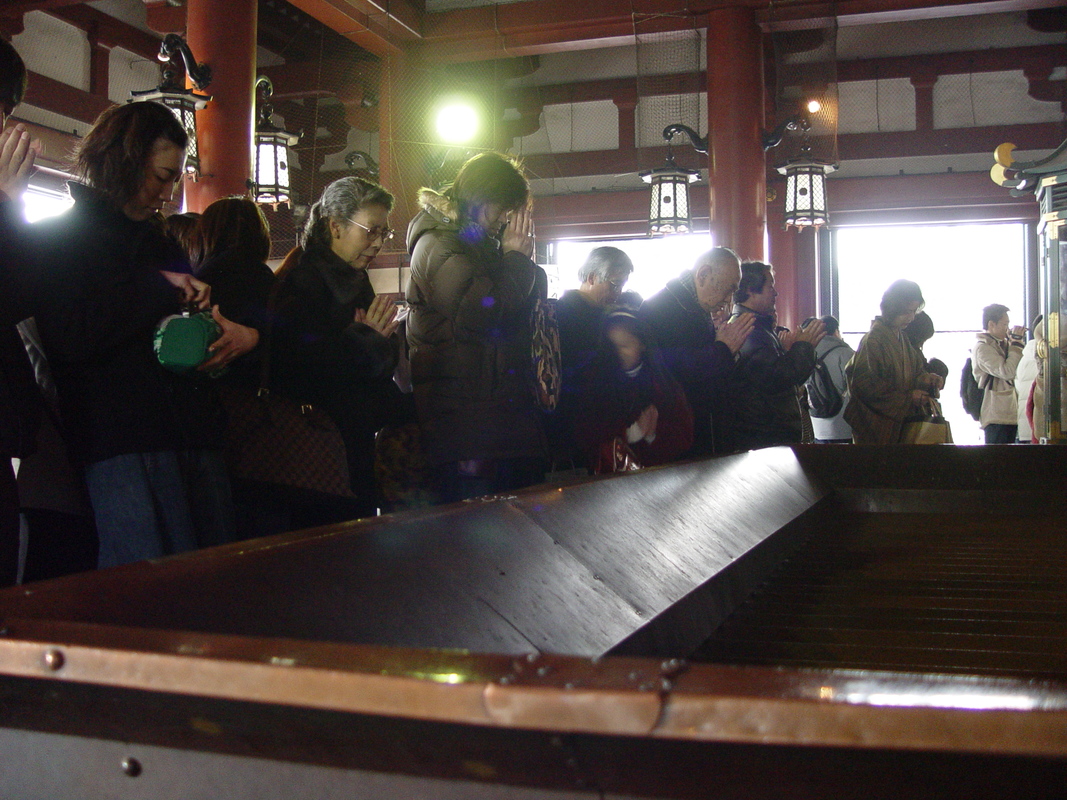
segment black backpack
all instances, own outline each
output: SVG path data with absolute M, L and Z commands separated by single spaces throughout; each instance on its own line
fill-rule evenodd
M 817 418 L 833 418 L 841 411 L 843 404 L 843 397 L 832 379 L 824 360 L 828 354 L 845 345 L 839 344 L 830 348 L 820 357 L 816 359 L 814 370 L 806 383 L 811 416 Z
M 985 390 L 989 385 L 991 376 L 983 373 L 983 386 L 975 380 L 973 373 L 973 362 L 969 356 L 964 365 L 960 383 L 960 394 L 964 409 L 976 421 L 980 419 L 981 409 Z

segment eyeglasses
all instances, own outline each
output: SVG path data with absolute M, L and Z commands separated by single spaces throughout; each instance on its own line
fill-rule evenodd
M 383 242 L 388 241 L 393 238 L 395 231 L 387 227 L 383 228 L 379 227 L 370 228 L 352 219 L 350 217 L 348 221 L 366 231 L 371 240 L 381 238 Z

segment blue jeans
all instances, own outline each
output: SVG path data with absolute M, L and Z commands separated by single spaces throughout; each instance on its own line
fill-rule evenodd
M 233 540 L 233 517 L 232 500 L 221 454 L 208 451 L 164 452 L 123 454 L 86 466 L 86 478 L 99 538 L 98 566 L 102 568 L 180 553 Z

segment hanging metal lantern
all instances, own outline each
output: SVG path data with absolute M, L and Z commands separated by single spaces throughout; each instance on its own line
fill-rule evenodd
M 167 65 L 163 70 L 161 83 L 154 89 L 143 91 L 131 91 L 129 102 L 155 101 L 171 109 L 186 133 L 188 140 L 186 148 L 185 171 L 195 177 L 200 174 L 200 163 L 195 112 L 206 107 L 212 96 L 199 94 L 184 88 L 180 79 L 183 75 L 174 60 L 174 55 L 180 55 L 184 72 L 197 89 L 203 90 L 210 84 L 212 75 L 209 67 L 204 64 L 198 64 L 183 38 L 176 34 L 168 34 L 162 42 L 158 58 Z
M 273 87 L 268 78 L 260 77 L 257 81 L 257 90 L 261 95 L 255 140 L 254 178 L 252 182 L 252 193 L 256 203 L 268 203 L 276 206 L 290 201 L 291 189 L 288 148 L 299 140 L 299 134 L 290 133 L 274 126 L 271 119 L 273 111 L 272 106 L 265 101 L 272 95 Z
M 777 169 L 787 177 L 784 218 L 786 227 L 793 226 L 800 228 L 812 226 L 818 227 L 828 222 L 826 183 L 825 175 L 834 170 L 835 166 L 814 161 L 804 156 Z
M 700 175 L 699 171 L 681 167 L 675 163 L 669 148 L 665 166 L 640 173 L 640 177 L 651 186 L 648 232 L 650 236 L 680 233 L 688 233 L 693 229 L 688 190 L 689 184 L 699 179 Z

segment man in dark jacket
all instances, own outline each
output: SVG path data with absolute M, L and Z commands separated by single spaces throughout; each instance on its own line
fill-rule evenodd
M 762 262 L 752 261 L 741 264 L 741 279 L 735 294 L 734 318 L 748 314 L 755 314 L 755 325 L 741 348 L 737 366 L 731 382 L 730 403 L 733 414 L 728 427 L 732 433 L 731 450 L 747 450 L 779 444 L 800 443 L 802 434 L 802 414 L 798 389 L 813 372 L 815 361 L 815 347 L 824 336 L 824 326 L 821 320 L 814 320 L 805 327 L 779 337 L 776 331 L 776 292 L 772 267 Z
M 555 413 L 547 417 L 547 426 L 554 462 L 556 467 L 581 463 L 582 455 L 577 447 L 572 428 L 574 412 L 582 402 L 581 391 L 584 377 L 597 352 L 605 313 L 617 303 L 623 288 L 634 268 L 630 256 L 616 247 L 604 246 L 593 249 L 578 271 L 581 287 L 563 293 L 556 304 L 556 316 L 559 329 L 562 382 L 560 401 Z
M 707 457 L 717 452 L 713 422 L 729 377 L 734 368 L 735 356 L 752 328 L 754 316 L 747 314 L 726 323 L 721 318 L 740 278 L 738 256 L 727 248 L 719 247 L 702 254 L 692 269 L 669 281 L 664 289 L 643 303 L 641 313 L 651 325 L 667 366 L 680 384 L 693 410 L 694 418 L 694 445 L 684 457 Z

